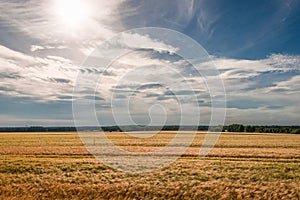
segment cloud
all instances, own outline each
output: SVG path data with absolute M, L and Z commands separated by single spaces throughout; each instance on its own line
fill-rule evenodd
M 72 94 L 72 84 L 76 76 L 78 67 L 73 64 L 70 60 L 60 57 L 48 57 L 44 58 L 40 57 L 27 55 L 0 45 L 0 63 L 1 67 L 0 72 L 0 87 L 1 85 L 0 93 L 11 96 L 24 97 L 34 97 L 34 101 L 50 101 L 59 99 L 58 96 L 62 96 L 67 93 Z M 57 86 L 64 83 L 64 87 Z
M 196 2 L 192 0 L 183 0 L 161 1 L 157 0 L 151 1 L 140 1 L 130 0 L 121 3 L 122 13 L 122 23 L 128 27 L 132 28 L 133 27 L 164 27 L 173 29 L 178 30 L 185 28 L 193 18 L 197 11 L 197 7 L 202 7 L 204 3 L 200 2 Z
M 71 83 L 71 80 L 62 78 L 50 78 L 51 81 L 57 83 Z
M 150 98 L 157 97 L 161 96 L 161 94 L 153 93 L 148 93 L 144 96 L 147 98 Z
M 8 87 L 2 86 L 0 86 L 0 94 L 2 92 L 6 92 L 4 93 L 8 92 L 12 92 L 15 90 L 13 89 Z
M 282 109 L 286 106 L 274 105 L 269 105 L 271 106 L 266 106 L 267 109 L 275 110 L 278 109 Z
M 0 1 L 0 16 L 6 23 L 6 25 L 14 27 L 17 31 L 25 33 L 29 35 L 33 38 L 35 38 L 49 41 L 54 38 L 60 38 L 66 41 L 71 39 L 84 40 L 88 38 L 102 38 L 111 35 L 112 31 L 106 26 L 113 22 L 116 16 L 112 18 L 112 11 L 116 9 L 118 5 L 118 1 L 103 1 L 93 0 L 89 1 L 89 17 L 85 19 L 85 21 L 80 24 L 80 28 L 67 30 L 71 28 L 66 24 L 63 21 L 55 12 L 58 8 L 56 7 L 55 1 L 44 1 L 32 0 L 21 2 L 15 0 L 13 1 Z M 102 12 L 98 12 L 98 7 L 102 7 Z M 33 48 L 33 50 L 38 50 L 39 49 Z
M 294 124 L 300 118 L 292 111 L 300 105 L 295 99 L 299 99 L 300 89 L 300 70 L 300 56 L 273 54 L 268 57 L 263 59 L 251 60 L 238 59 L 220 58 L 213 57 L 213 60 L 220 72 L 220 76 L 224 81 L 227 97 L 227 103 L 228 123 L 233 123 L 238 122 L 248 124 L 264 124 L 270 122 L 284 124 Z M 290 120 L 284 119 L 285 120 L 276 119 L 272 116 L 279 116 L 283 114 Z
M 140 85 L 142 86 L 138 87 L 139 90 L 143 90 L 150 89 L 160 88 L 165 87 L 161 84 L 157 83 L 147 83 L 149 84 Z
M 172 96 L 186 96 L 195 95 L 199 93 L 200 93 L 200 91 L 190 90 L 180 90 L 178 91 L 169 91 L 165 92 L 165 95 Z
M 2 39 L 1 44 L 9 48 L 28 56 L 36 56 L 45 59 L 48 55 L 50 60 L 55 60 L 54 56 L 72 60 L 73 63 L 78 65 L 83 62 L 87 55 L 85 49 L 92 49 L 105 40 L 113 36 L 118 32 L 124 29 L 118 21 L 119 16 L 118 9 L 120 2 L 119 0 L 106 1 L 104 0 L 95 0 L 83 1 L 89 9 L 88 16 L 75 27 L 70 27 L 56 12 L 58 9 L 56 4 L 60 0 L 43 1 L 35 0 L 21 1 L 13 0 L 11 1 L 5 0 L 0 2 L 0 32 Z M 71 5 L 69 9 L 74 9 Z
M 225 78 L 234 79 L 249 78 L 254 77 L 259 75 L 259 72 L 256 71 L 252 69 L 246 70 L 242 68 L 240 69 L 234 69 L 226 71 L 224 70 L 222 74 L 222 77 Z
M 275 92 L 273 93 L 279 92 L 287 94 L 296 93 L 294 94 L 299 94 L 300 92 L 300 77 L 299 75 L 295 75 L 297 76 L 294 76 L 290 79 L 285 81 L 277 82 L 274 86 L 269 88 L 270 90 L 270 92 Z
M 122 95 L 118 94 L 120 95 L 115 95 L 114 99 L 115 98 L 118 99 L 127 99 L 127 96 L 126 95 Z
M 164 96 L 162 95 L 156 98 L 158 101 L 172 100 L 170 99 L 175 100 L 176 100 L 176 97 L 172 96 Z
M 71 96 L 66 96 L 68 95 L 64 96 L 58 96 L 58 99 L 63 100 L 71 100 L 74 98 Z
M 11 96 L 32 98 L 32 102 L 67 102 L 71 100 L 73 87 L 78 71 L 91 77 L 102 77 L 99 86 L 100 95 L 94 96 L 95 88 L 86 88 L 86 92 L 81 96 L 88 100 L 94 99 L 104 101 L 96 108 L 106 110 L 110 108 L 111 93 L 114 92 L 114 98 L 119 101 L 127 100 L 128 95 L 134 98 L 143 98 L 145 104 L 151 105 L 155 102 L 164 102 L 169 113 L 175 105 L 173 101 L 184 105 L 185 109 L 192 110 L 198 107 L 205 110 L 211 106 L 209 93 L 203 77 L 194 74 L 197 70 L 191 70 L 182 58 L 173 59 L 172 52 L 165 51 L 139 50 L 118 59 L 107 70 L 101 67 L 91 66 L 77 67 L 70 58 L 54 55 L 49 55 L 45 57 L 31 56 L 0 45 L 0 61 L 5 67 L 0 70 L 0 93 Z M 284 94 L 290 93 L 295 95 L 299 94 L 299 56 L 277 55 L 273 54 L 264 59 L 254 60 L 235 59 L 212 57 L 215 64 L 225 84 L 228 98 L 228 108 L 230 113 L 245 110 L 255 110 L 262 113 L 278 112 L 298 105 L 297 102 L 291 101 Z M 117 103 L 118 109 L 124 108 L 123 103 Z M 148 44 L 149 48 L 157 48 Z M 204 63 L 198 67 L 205 67 Z M 138 108 L 135 112 L 141 112 Z M 195 95 L 195 99 L 190 98 Z
M 226 87 L 227 91 L 231 92 L 255 90 L 260 89 L 264 89 L 268 90 L 271 88 L 275 90 L 275 86 L 282 82 L 287 81 L 300 74 L 300 56 L 294 56 L 277 54 L 273 54 L 265 59 L 255 60 L 232 59 L 220 58 L 213 58 L 214 62 L 221 73 L 221 77 L 225 82 Z
M 109 84 L 104 80 L 101 88 L 101 92 L 107 90 L 115 92 L 115 96 L 118 101 L 117 105 L 119 109 L 124 108 L 125 104 L 120 103 L 118 96 L 124 97 L 129 96 L 136 96 L 133 98 L 140 98 L 144 100 L 144 104 L 149 105 L 154 104 L 153 99 L 157 103 L 161 103 L 166 102 L 167 109 L 171 110 L 173 105 L 168 103 L 174 101 L 180 103 L 187 110 L 192 110 L 198 107 L 205 110 L 204 113 L 210 113 L 205 109 L 209 109 L 211 105 L 211 97 L 205 82 L 205 78 L 193 73 L 197 72 L 197 69 L 189 70 L 190 65 L 185 65 L 184 60 L 172 59 L 168 60 L 166 56 L 159 57 L 166 52 L 152 54 L 147 51 L 137 51 L 132 54 L 126 55 L 126 59 L 123 57 L 116 61 L 110 66 L 109 70 L 112 70 L 116 75 L 116 79 Z M 275 65 L 269 66 L 263 62 L 269 58 L 261 60 L 248 60 L 221 58 L 214 58 L 213 60 L 220 71 L 226 85 L 228 92 L 228 107 L 231 111 L 232 109 L 241 110 L 257 110 L 257 112 L 268 112 L 262 109 L 276 110 L 280 110 L 279 107 L 285 108 L 287 101 L 281 102 L 278 100 L 275 104 L 271 97 L 266 94 L 258 94 L 258 89 L 263 89 L 271 87 L 260 83 L 260 76 L 270 73 L 271 78 L 274 75 Z M 217 73 L 209 73 L 211 79 L 214 80 Z M 146 65 L 147 62 L 151 63 L 156 62 L 160 66 L 152 65 Z M 282 72 L 291 75 L 289 69 Z M 277 77 L 272 81 L 284 80 Z M 108 94 L 103 96 L 104 99 L 110 98 Z M 250 88 L 256 84 L 262 87 Z M 198 67 L 204 67 L 208 65 L 204 63 Z M 138 105 L 134 111 L 139 112 Z M 241 69 L 238 66 L 248 66 Z M 138 66 L 141 61 L 143 66 Z M 214 103 L 213 106 L 221 106 Z M 127 60 L 131 62 L 121 62 Z M 266 79 L 261 76 L 261 80 Z M 194 100 L 191 96 L 195 96 Z
M 90 0 L 90 14 L 79 27 L 71 27 L 65 24 L 63 20 L 58 18 L 55 12 L 55 1 L 46 1 L 30 0 L 21 2 L 16 0 L 5 0 L 0 2 L 0 24 L 2 39 L 0 47 L 0 93 L 3 105 L 3 111 L 15 116 L 17 121 L 32 115 L 32 119 L 40 117 L 47 119 L 47 112 L 55 107 L 49 118 L 55 120 L 53 116 L 67 112 L 71 113 L 70 104 L 73 97 L 73 88 L 78 73 L 87 79 L 83 81 L 88 87 L 81 88 L 79 96 L 85 100 L 99 100 L 96 105 L 99 110 L 104 109 L 106 113 L 111 107 L 111 98 L 115 98 L 117 107 L 122 111 L 124 103 L 129 98 L 139 102 L 141 106 L 135 106 L 135 114 L 145 114 L 145 108 L 154 104 L 160 103 L 165 106 L 167 111 L 171 113 L 178 106 L 176 102 L 182 104 L 183 109 L 192 113 L 199 107 L 205 118 L 209 119 L 209 109 L 211 101 L 207 85 L 207 78 L 200 75 L 207 75 L 212 80 L 218 78 L 217 73 L 212 70 L 214 65 L 210 63 L 201 63 L 196 69 L 176 54 L 180 49 L 148 35 L 131 31 L 123 33 L 111 44 L 114 48 L 93 53 L 92 49 L 117 33 L 128 28 L 150 26 L 168 27 L 188 34 L 208 46 L 212 43 L 216 45 L 215 51 L 226 49 L 235 49 L 231 52 L 246 49 L 258 42 L 268 31 L 263 31 L 259 35 L 251 31 L 245 35 L 258 36 L 244 42 L 242 36 L 234 37 L 236 33 L 216 38 L 220 30 L 231 33 L 222 26 L 217 28 L 216 25 L 230 8 L 220 12 L 219 5 L 215 6 L 207 1 L 196 2 L 191 0 L 177 1 L 120 1 Z M 217 67 L 224 82 L 227 93 L 229 117 L 234 120 L 255 118 L 259 120 L 265 117 L 270 121 L 272 116 L 281 112 L 288 113 L 287 120 L 295 121 L 299 119 L 297 112 L 300 86 L 300 56 L 277 54 L 271 54 L 265 58 L 252 60 L 212 56 L 213 61 Z M 121 57 L 111 59 L 119 47 L 125 48 L 131 52 Z M 107 66 L 96 58 L 100 55 L 110 61 Z M 91 62 L 79 67 L 88 55 Z M 237 45 L 231 45 L 225 42 L 230 37 L 230 41 L 236 40 Z M 43 110 L 43 114 L 38 115 L 37 110 Z M 239 27 L 235 23 L 227 27 Z M 272 24 L 266 29 L 271 30 Z M 25 107 L 19 106 L 20 101 Z
M 39 52 L 49 50 L 56 50 L 56 51 L 58 50 L 67 49 L 67 47 L 62 45 L 60 46 L 53 46 L 47 45 L 43 46 L 37 45 L 31 45 L 30 50 L 32 52 Z
M 119 37 L 117 41 L 119 44 L 119 45 L 124 46 L 124 45 L 130 49 L 144 49 L 142 50 L 148 49 L 157 51 L 160 53 L 166 52 L 170 54 L 175 54 L 179 49 L 170 45 L 165 44 L 163 41 L 155 40 L 151 38 L 147 35 L 143 35 L 139 33 L 132 33 L 122 32 L 120 38 Z
M 299 70 L 300 62 L 300 56 L 298 55 L 293 55 L 275 54 L 271 54 L 267 59 L 263 59 L 262 62 L 263 63 L 275 69 L 282 70 Z
M 35 52 L 35 51 L 44 50 L 45 48 L 41 46 L 35 45 L 31 45 L 30 51 Z
M 86 96 L 83 98 L 90 100 L 96 100 L 96 101 L 100 100 L 104 100 L 104 98 L 97 96 Z
M 22 64 L 27 64 L 34 61 L 34 58 L 23 53 L 16 51 L 15 51 L 4 46 L 0 45 L 0 55 L 3 60 L 4 63 L 4 61 L 9 62 L 10 60 L 12 64 L 15 60 L 20 61 L 25 62 Z
M 55 56 L 49 55 L 45 57 L 49 59 L 50 59 L 63 63 L 71 63 L 73 62 L 69 59 L 64 58 L 60 56 Z
M 19 73 L 15 72 L 0 72 L 0 79 L 15 79 L 22 78 L 22 77 Z

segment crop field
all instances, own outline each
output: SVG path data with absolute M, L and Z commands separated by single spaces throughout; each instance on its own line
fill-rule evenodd
M 113 169 L 96 160 L 86 149 L 82 143 L 77 133 L 73 132 L 54 132 L 37 133 L 0 133 L 0 199 L 300 199 L 300 135 L 284 134 L 242 133 L 222 133 L 214 149 L 204 158 L 200 158 L 198 154 L 206 132 L 198 132 L 192 144 L 182 156 L 175 162 L 166 167 L 155 171 L 143 173 L 127 173 Z M 106 134 L 115 144 L 128 151 L 137 152 L 149 152 L 161 147 L 168 143 L 177 132 L 164 131 L 152 137 L 145 139 L 135 139 L 123 133 L 113 132 Z

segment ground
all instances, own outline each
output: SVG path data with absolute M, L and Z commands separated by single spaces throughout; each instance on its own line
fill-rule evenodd
M 0 199 L 300 199 L 300 135 L 284 134 L 240 133 L 223 133 L 213 151 L 204 158 L 200 158 L 198 154 L 205 132 L 199 132 L 190 148 L 177 161 L 166 167 L 155 171 L 139 174 L 121 172 L 111 168 L 96 160 L 84 147 L 77 133 L 0 133 Z M 151 151 L 168 143 L 174 137 L 175 132 L 165 131 L 151 138 L 145 139 L 134 139 L 122 133 L 107 133 L 108 137 L 116 144 L 129 151 Z

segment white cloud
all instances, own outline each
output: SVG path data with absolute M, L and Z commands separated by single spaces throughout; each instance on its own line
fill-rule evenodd
M 15 59 L 24 61 L 26 65 L 26 62 L 31 62 L 34 61 L 34 58 L 23 53 L 12 50 L 4 46 L 0 45 L 0 54 L 1 58 L 7 62 L 11 62 L 10 63 L 14 62 Z M 1 65 L 4 66 L 6 65 Z
M 299 70 L 300 62 L 300 56 L 294 56 L 278 54 L 273 54 L 268 57 L 264 59 L 256 60 L 233 59 L 224 58 L 212 57 L 213 60 L 219 70 L 223 70 L 227 73 L 223 75 L 225 79 L 226 77 L 230 78 L 231 76 L 229 75 L 233 75 L 237 73 L 228 73 L 229 71 L 233 70 L 239 73 L 238 69 L 245 72 L 249 71 L 251 75 L 253 72 L 257 73 L 261 72 L 265 72 L 273 70 Z M 228 75 L 230 76 L 225 76 L 228 74 Z
M 299 76 L 295 76 L 290 79 L 286 81 L 278 82 L 276 85 L 276 86 L 270 88 L 270 91 L 276 92 L 280 91 L 287 94 L 295 93 L 296 94 L 300 94 L 300 76 L 298 75 Z
M 57 10 L 56 3 L 54 0 L 45 1 L 33 0 L 21 2 L 15 1 L 0 1 L 0 17 L 10 26 L 14 27 L 18 30 L 27 34 L 34 38 L 50 41 L 54 41 L 59 42 L 59 40 L 67 41 L 70 40 L 81 40 L 100 38 L 106 38 L 112 35 L 113 32 L 109 25 L 118 17 L 115 13 L 116 9 L 120 2 L 119 0 L 114 1 L 96 0 L 84 1 L 89 8 L 89 17 L 83 22 L 77 28 L 73 30 L 64 23 L 60 16 L 55 15 L 55 10 Z M 70 5 L 70 9 L 72 9 L 72 5 Z M 99 8 L 101 8 L 101 12 L 99 12 Z
M 47 55 L 47 58 L 58 61 L 64 63 L 71 63 L 73 62 L 69 59 L 64 58 L 59 56 L 53 56 L 49 55 L 48 57 Z
M 31 45 L 30 51 L 33 52 L 45 50 L 57 49 L 56 50 L 66 49 L 67 47 L 62 45 L 60 46 L 52 46 L 48 45 L 44 46 L 36 45 Z
M 5 0 L 0 2 L 0 17 L 3 23 L 14 31 L 35 41 L 25 49 L 16 51 L 0 45 L 0 94 L 15 97 L 31 97 L 40 102 L 55 101 L 69 101 L 72 94 L 77 73 L 81 68 L 76 65 L 92 52 L 93 48 L 106 39 L 110 38 L 123 29 L 117 9 L 123 1 L 116 0 L 112 1 L 98 0 L 84 1 L 89 3 L 90 14 L 80 26 L 72 27 L 66 25 L 64 20 L 59 19 L 55 13 L 54 0 L 46 1 L 31 0 L 22 2 Z M 239 110 L 238 105 L 231 104 L 229 115 L 236 118 L 232 121 L 240 119 L 249 120 L 255 115 L 256 119 L 270 118 L 281 111 L 290 111 L 289 117 L 300 117 L 294 113 L 299 103 L 295 100 L 290 100 L 291 96 L 295 99 L 299 99 L 300 85 L 300 75 L 295 73 L 300 70 L 300 56 L 274 54 L 264 59 L 254 60 L 233 59 L 213 57 L 214 62 L 221 73 L 220 77 L 224 80 L 226 89 L 228 93 L 228 101 L 240 101 Z M 103 75 L 98 88 L 99 97 L 110 100 L 112 89 L 117 85 L 130 86 L 119 89 L 119 98 L 128 95 L 125 90 L 129 91 L 136 86 L 162 84 L 174 92 L 179 91 L 186 94 L 190 91 L 201 91 L 196 95 L 207 101 L 203 101 L 202 113 L 204 118 L 208 119 L 210 98 L 203 78 L 192 73 L 196 71 L 190 70 L 184 61 L 179 59 L 172 60 L 171 56 L 176 53 L 178 49 L 161 41 L 153 39 L 149 36 L 128 32 L 122 34 L 115 43 L 120 46 L 128 48 L 134 52 L 115 60 L 107 71 L 98 66 L 103 63 L 95 63 L 95 66 L 87 66 L 81 70 L 93 77 Z M 163 97 L 167 89 L 163 88 L 149 88 L 142 91 L 137 88 L 136 98 L 141 98 L 143 104 L 151 104 L 159 102 L 158 97 Z M 181 3 L 177 5 L 180 17 L 175 20 L 179 27 L 187 23 L 180 23 L 193 19 L 198 8 L 191 0 L 189 4 Z M 213 33 L 211 26 L 218 17 L 209 18 L 207 13 L 202 12 L 198 17 L 198 25 L 202 28 L 201 32 Z M 191 102 L 191 95 L 178 95 L 182 100 L 184 109 L 192 114 L 196 106 L 195 102 Z M 160 98 L 167 111 L 172 113 L 172 108 L 176 106 L 175 100 L 171 98 Z M 86 84 L 95 85 L 95 79 L 89 79 Z M 170 54 L 166 59 L 158 54 Z M 144 113 L 137 106 L 136 113 Z M 150 54 L 151 50 L 155 51 L 158 55 Z M 135 51 L 142 47 L 145 51 Z M 148 93 L 151 98 L 144 98 Z M 276 107 L 279 109 L 271 109 L 270 106 Z M 274 74 L 273 71 L 282 71 Z M 189 74 L 189 77 L 182 77 Z M 178 6 L 182 4 L 186 7 Z
M 97 0 L 83 1 L 89 9 L 89 16 L 76 27 L 69 27 L 55 12 L 57 6 L 55 0 L 46 1 L 31 0 L 23 2 L 11 1 L 0 1 L 0 15 L 2 22 L 13 30 L 18 33 L 23 34 L 37 42 L 31 45 L 29 49 L 32 53 L 31 55 L 12 50 L 4 46 L 0 46 L 0 73 L 5 73 L 0 80 L 1 92 L 6 95 L 20 97 L 33 97 L 35 101 L 40 101 L 59 100 L 59 96 L 68 95 L 72 95 L 73 86 L 79 67 L 73 63 L 80 63 L 84 57 L 80 54 L 80 49 L 93 47 L 101 41 L 112 36 L 121 26 L 117 25 L 117 21 L 118 15 L 116 11 L 120 1 L 101 1 Z M 2 78 L 9 77 L 8 73 L 16 75 L 16 78 Z M 20 47 L 25 53 L 27 49 Z M 57 50 L 64 50 L 63 53 Z M 114 22 L 114 26 L 110 25 Z M 72 9 L 72 4 L 69 8 Z M 98 11 L 101 7 L 101 12 Z
M 257 93 L 268 93 L 272 90 L 283 88 L 283 84 L 292 84 L 286 81 L 291 79 L 295 82 L 298 82 L 292 78 L 300 74 L 300 56 L 295 56 L 276 54 L 274 54 L 264 59 L 258 60 L 228 59 L 226 58 L 213 58 L 214 63 L 221 73 L 220 77 L 224 80 L 225 84 L 227 90 L 229 95 L 246 91 L 253 90 Z
M 60 94 L 61 95 L 71 94 L 72 90 L 72 83 L 73 83 L 77 73 L 78 67 L 72 64 L 70 60 L 60 57 L 55 56 L 44 58 L 29 56 L 24 54 L 7 48 L 3 46 L 0 46 L 0 73 L 9 73 L 14 75 L 7 78 L 3 77 L 0 80 L 0 86 L 1 86 L 7 89 L 0 91 L 0 93 L 11 96 L 22 97 L 32 97 L 39 101 L 43 101 L 56 100 Z M 53 80 L 69 80 L 69 82 L 57 81 L 50 81 Z
M 263 63 L 273 68 L 273 69 L 288 70 L 299 70 L 300 64 L 300 56 L 298 55 L 291 55 L 275 54 L 270 55 L 268 58 L 261 61 Z
M 31 49 L 29 49 L 33 52 L 45 49 L 44 47 L 37 45 L 31 45 Z
M 154 50 L 160 52 L 160 53 L 165 52 L 172 54 L 176 53 L 179 49 L 170 45 L 165 44 L 163 41 L 161 41 L 155 40 L 146 35 L 142 35 L 137 33 L 128 33 L 124 32 L 126 33 L 122 33 L 120 38 L 116 41 L 121 45 L 123 46 L 124 45 L 129 48 L 132 49 L 138 49 L 140 48 Z

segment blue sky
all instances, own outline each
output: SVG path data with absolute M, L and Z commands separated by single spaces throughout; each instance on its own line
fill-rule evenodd
M 95 48 L 119 33 L 133 28 L 152 27 L 168 28 L 189 36 L 203 46 L 220 73 L 219 78 L 223 79 L 227 98 L 227 112 L 226 123 L 299 125 L 300 70 L 300 2 L 296 0 L 256 0 L 252 1 L 206 0 L 151 0 L 147 1 L 133 0 L 124 1 L 78 0 L 0 0 L 0 126 L 21 126 L 30 125 L 58 126 L 73 125 L 72 100 L 78 74 L 92 74 L 96 77 L 102 76 L 99 88 L 82 94 L 85 99 L 90 99 L 91 94 L 96 94 L 96 113 L 101 124 L 113 124 L 112 107 L 121 116 L 125 116 L 123 104 L 131 97 L 130 106 L 131 117 L 134 122 L 144 124 L 165 121 L 170 124 L 178 123 L 179 117 L 178 103 L 182 104 L 184 109 L 191 112 L 196 109 L 201 109 L 201 124 L 209 124 L 211 100 L 205 88 L 205 80 L 197 77 L 191 66 L 176 54 L 176 47 L 146 35 L 131 34 L 123 35 L 124 44 L 136 51 L 114 61 L 110 68 L 105 71 L 90 56 Z M 169 71 L 172 68 L 182 73 L 191 72 L 191 77 L 185 79 Z M 177 86 L 172 96 L 165 85 Z M 131 123 L 128 119 L 120 117 L 120 123 Z M 147 47 L 139 50 L 139 42 Z M 173 96 L 181 97 L 180 103 L 176 100 Z M 196 92 L 197 102 L 192 97 Z M 186 87 L 188 81 L 192 89 Z M 153 118 L 148 113 L 152 109 Z M 84 124 L 93 123 L 87 120 Z

